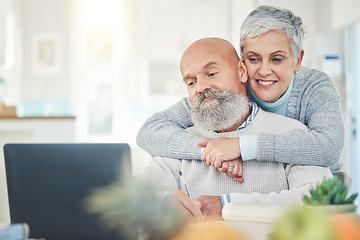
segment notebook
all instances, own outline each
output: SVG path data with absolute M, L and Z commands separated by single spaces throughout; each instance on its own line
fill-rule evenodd
M 97 217 L 89 214 L 85 206 L 84 201 L 94 188 L 105 186 L 117 180 L 119 175 L 131 172 L 130 147 L 126 144 L 6 144 L 4 148 L 11 223 L 27 223 L 30 228 L 30 238 L 44 238 L 48 240 L 64 240 L 101 239 L 112 240 L 126 238 L 102 225 Z

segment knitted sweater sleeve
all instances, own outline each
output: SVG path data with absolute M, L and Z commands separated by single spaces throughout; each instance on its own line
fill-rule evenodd
M 296 119 L 306 125 L 309 129 L 303 130 L 297 129 L 285 134 L 278 135 L 270 134 L 262 134 L 258 135 L 258 160 L 263 161 L 273 161 L 296 164 L 307 164 L 323 166 L 331 166 L 337 163 L 340 159 L 344 144 L 344 126 L 340 104 L 340 98 L 331 80 L 326 74 L 319 71 L 305 68 L 297 77 L 288 105 L 286 116 Z
M 309 195 L 310 188 L 315 186 L 321 182 L 324 177 L 329 178 L 333 177 L 329 169 L 329 168 L 317 166 L 296 165 L 288 164 L 286 167 L 286 171 L 288 175 L 288 180 L 289 190 L 283 190 L 279 192 L 271 192 L 267 194 L 262 194 L 255 192 L 249 194 L 245 193 L 231 193 L 221 198 L 227 198 L 229 202 L 252 203 L 261 204 L 277 204 L 281 205 L 286 204 L 300 205 L 303 204 L 302 199 L 304 195 Z
M 159 156 L 177 159 L 195 159 L 200 160 L 201 154 L 201 149 L 197 145 L 197 143 L 206 139 L 201 137 L 192 135 L 185 130 L 187 128 L 193 125 L 191 120 L 190 109 L 190 98 L 183 98 L 182 100 L 164 111 L 155 114 L 145 122 L 139 131 L 136 140 L 138 145 L 145 150 L 152 156 Z

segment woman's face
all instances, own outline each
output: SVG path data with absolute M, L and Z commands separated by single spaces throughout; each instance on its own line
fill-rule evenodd
M 259 98 L 268 102 L 275 102 L 285 93 L 291 81 L 294 72 L 299 72 L 303 55 L 303 50 L 295 62 L 291 50 L 291 48 L 286 33 L 281 32 L 271 31 L 261 36 L 245 40 L 242 43 L 244 57 L 249 77 L 248 79 L 248 83 L 251 89 L 256 95 Z

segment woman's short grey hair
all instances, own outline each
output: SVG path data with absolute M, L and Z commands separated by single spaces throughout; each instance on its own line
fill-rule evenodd
M 287 36 L 290 43 L 292 54 L 295 59 L 298 57 L 301 51 L 305 32 L 302 20 L 299 16 L 294 15 L 292 11 L 275 7 L 269 6 L 264 5 L 259 7 L 250 13 L 242 24 L 240 32 L 240 51 L 242 56 L 244 56 L 242 44 L 244 40 L 249 39 L 260 36 L 270 31 L 286 32 Z

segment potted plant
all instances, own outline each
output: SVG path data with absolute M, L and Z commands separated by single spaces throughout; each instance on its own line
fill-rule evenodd
M 325 179 L 325 177 L 322 183 L 313 188 L 310 189 L 310 196 L 303 195 L 303 201 L 307 207 L 315 207 L 321 210 L 325 211 L 329 213 L 355 213 L 357 206 L 354 202 L 358 194 L 352 194 L 348 197 L 348 189 L 335 175 L 333 178 Z
M 306 207 L 293 208 L 277 221 L 272 232 L 269 237 L 270 240 L 329 240 L 360 239 L 360 219 L 356 212 L 356 205 L 354 202 L 358 194 L 352 194 L 349 196 L 347 187 L 335 176 L 329 179 L 324 179 L 321 183 L 310 190 L 310 195 L 302 197 Z

